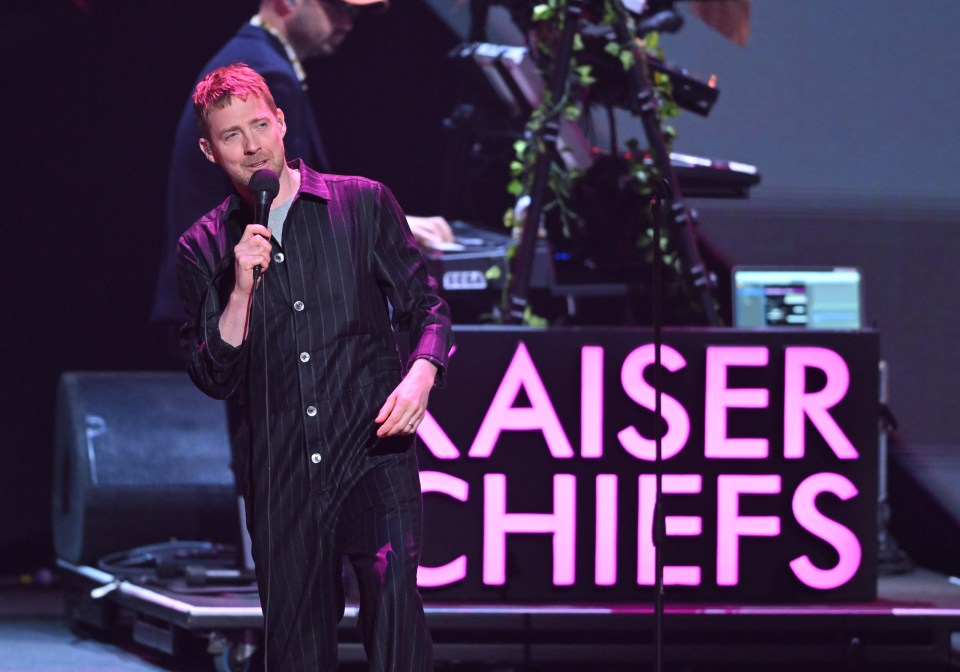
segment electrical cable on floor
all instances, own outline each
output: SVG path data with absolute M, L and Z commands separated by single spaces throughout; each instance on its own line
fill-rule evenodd
M 98 560 L 97 568 L 120 580 L 127 580 L 144 585 L 156 586 L 178 593 L 207 594 L 250 592 L 256 589 L 255 576 L 248 570 L 238 569 L 238 549 L 233 545 L 201 541 L 172 541 L 147 545 L 108 554 Z

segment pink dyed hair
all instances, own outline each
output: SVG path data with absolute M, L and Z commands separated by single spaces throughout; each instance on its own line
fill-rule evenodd
M 237 62 L 230 65 L 218 68 L 207 75 L 197 84 L 193 96 L 193 106 L 203 137 L 209 139 L 208 117 L 212 109 L 222 109 L 230 105 L 234 97 L 245 101 L 252 95 L 265 101 L 273 112 L 277 112 L 276 104 L 263 77 L 243 62 Z

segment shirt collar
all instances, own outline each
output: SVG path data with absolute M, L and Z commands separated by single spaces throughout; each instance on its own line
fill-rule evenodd
M 330 193 L 328 185 L 322 175 L 305 165 L 301 159 L 296 159 L 287 163 L 289 167 L 299 170 L 300 174 L 300 185 L 298 194 L 304 193 L 308 193 L 326 200 L 330 200 Z
M 296 159 L 287 162 L 287 167 L 300 171 L 300 187 L 295 195 L 310 194 L 326 201 L 330 201 L 330 189 L 322 175 L 305 164 L 302 159 Z M 245 206 L 243 200 L 235 190 L 225 204 L 224 218 L 229 219 L 238 216 Z
M 265 21 L 257 14 L 250 19 L 249 23 L 266 31 L 280 42 L 286 54 L 301 85 L 302 90 L 307 90 L 306 77 L 306 73 L 295 51 L 290 43 L 282 33 L 277 28 Z
M 305 165 L 300 158 L 287 162 L 288 167 L 298 170 L 300 174 L 300 185 L 295 198 L 305 193 L 330 201 L 329 187 L 322 175 Z M 235 190 L 224 205 L 224 220 L 234 220 L 241 228 L 246 225 L 241 220 L 240 214 L 247 206 Z

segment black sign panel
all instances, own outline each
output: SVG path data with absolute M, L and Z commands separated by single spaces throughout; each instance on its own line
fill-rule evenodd
M 549 329 L 461 327 L 445 387 L 432 393 L 429 416 L 421 423 L 419 456 L 425 503 L 425 538 L 419 582 L 426 599 L 523 602 L 631 602 L 652 600 L 655 579 L 654 512 L 657 489 L 657 426 L 661 427 L 664 583 L 668 600 L 762 602 L 874 599 L 876 592 L 876 528 L 878 413 L 878 336 L 875 332 L 751 331 L 709 329 L 664 331 L 659 370 L 654 365 L 653 333 L 644 329 Z M 658 387 L 663 421 L 658 426 L 655 413 Z

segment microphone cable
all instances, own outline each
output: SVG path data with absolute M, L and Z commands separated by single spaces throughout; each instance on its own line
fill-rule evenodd
M 268 552 L 264 555 L 268 565 L 263 569 L 266 580 L 265 597 L 261 600 L 262 605 L 264 628 L 263 642 L 264 652 L 264 672 L 269 672 L 268 640 L 269 628 L 269 620 L 268 616 L 271 597 L 272 556 L 272 445 L 269 428 L 270 407 L 269 396 L 270 392 L 267 339 L 266 301 L 262 290 L 259 294 L 261 322 L 262 351 L 264 378 L 264 408 L 263 421 L 266 428 L 265 435 L 265 444 L 267 456 L 267 507 L 266 524 Z M 263 277 L 256 267 L 254 271 L 255 282 L 251 296 L 251 309 L 258 286 L 264 282 Z M 252 317 L 248 313 L 248 324 Z
M 258 267 L 253 270 L 255 281 L 248 301 L 243 333 L 243 340 L 240 347 L 246 347 L 248 334 L 252 320 L 254 302 L 259 293 L 263 348 L 264 392 L 264 423 L 269 428 L 270 407 L 269 400 L 269 377 L 266 318 L 266 306 L 262 291 L 258 293 L 257 288 L 264 282 L 262 273 Z M 206 309 L 210 299 L 210 293 L 217 279 L 230 268 L 230 264 L 234 259 L 234 255 L 226 255 L 218 264 L 206 285 L 199 308 L 204 344 L 209 344 L 208 313 Z M 265 431 L 265 439 L 267 458 L 267 534 L 268 552 L 272 547 L 272 444 L 269 431 Z M 264 672 L 269 672 L 267 650 L 268 646 L 270 590 L 271 562 L 269 551 L 266 555 L 268 565 L 263 569 L 266 580 L 266 595 L 261 601 L 264 626 L 263 644 L 264 650 Z M 223 364 L 215 357 L 207 346 L 207 355 L 216 366 L 224 368 Z M 249 349 L 246 356 L 251 356 Z
M 208 313 L 207 308 L 209 301 L 210 293 L 219 277 L 225 273 L 230 267 L 230 263 L 234 260 L 234 256 L 230 254 L 223 257 L 215 268 L 213 273 L 207 281 L 198 309 L 198 313 L 197 317 L 202 326 L 203 342 L 207 347 L 207 355 L 215 365 L 220 368 L 225 368 L 221 362 L 214 356 L 209 347 Z M 215 309 L 219 309 L 222 315 L 222 306 L 214 306 Z
M 264 628 L 263 640 L 264 656 L 264 672 L 269 672 L 268 642 L 269 638 L 269 617 L 271 597 L 272 555 L 272 485 L 273 475 L 272 444 L 270 436 L 270 401 L 269 366 L 267 342 L 266 300 L 262 289 L 259 293 L 260 301 L 263 375 L 264 379 L 264 410 L 263 415 L 264 433 L 267 463 L 267 492 L 266 517 L 267 551 L 263 556 L 267 563 L 263 573 L 266 579 L 265 595 L 261 599 Z M 262 225 L 268 227 L 272 202 L 279 192 L 278 176 L 269 169 L 260 169 L 251 177 L 250 188 L 256 194 L 255 215 L 254 219 Z M 261 265 L 253 268 L 253 285 L 250 296 L 244 330 L 244 343 L 251 328 L 253 308 L 258 288 L 264 281 Z M 248 358 L 254 356 L 248 350 Z M 253 517 L 256 525 L 257 515 Z
M 208 317 L 211 313 L 207 309 L 210 299 L 210 293 L 219 277 L 225 273 L 236 258 L 231 254 L 222 258 L 206 283 L 198 309 L 197 319 L 202 325 L 203 342 L 207 347 L 207 355 L 216 367 L 227 368 L 213 354 L 208 345 L 210 341 L 208 321 Z M 250 323 L 254 297 L 258 283 L 256 281 L 251 292 L 246 309 L 246 315 L 240 348 L 245 347 Z M 214 310 L 219 310 L 222 316 L 223 306 L 214 306 Z M 258 278 L 259 274 L 255 269 L 254 275 Z

